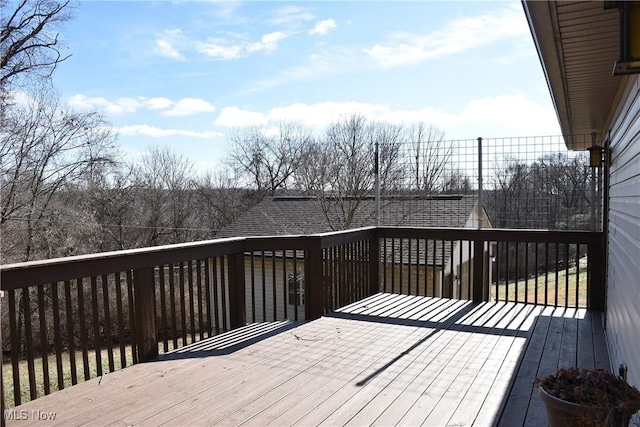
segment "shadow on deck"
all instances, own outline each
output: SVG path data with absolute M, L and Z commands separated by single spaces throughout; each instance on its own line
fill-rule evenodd
M 160 357 L 155 361 L 133 366 L 49 395 L 21 406 L 17 410 L 57 412 L 55 422 L 61 424 L 176 425 L 398 425 L 545 425 L 544 412 L 534 392 L 533 380 L 562 366 L 610 367 L 599 313 L 578 309 L 566 309 L 507 303 L 474 303 L 467 301 L 386 294 L 378 294 L 311 322 L 281 322 L 252 325 L 196 343 Z

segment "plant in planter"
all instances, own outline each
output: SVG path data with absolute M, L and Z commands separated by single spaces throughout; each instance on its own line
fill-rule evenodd
M 622 426 L 627 427 L 633 415 L 640 410 L 640 391 L 619 377 L 604 369 L 590 369 L 569 368 L 558 370 L 554 373 L 536 381 L 540 398 L 544 402 L 547 412 L 550 427 L 579 426 L 604 426 L 615 427 Z

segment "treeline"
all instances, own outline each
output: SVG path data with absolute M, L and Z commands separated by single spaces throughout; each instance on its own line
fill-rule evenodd
M 542 155 L 530 163 L 509 159 L 495 165 L 487 182 L 488 189 L 484 204 L 494 227 L 499 228 L 547 229 L 552 230 L 589 230 L 591 226 L 591 180 L 593 171 L 588 162 L 588 153 L 550 153 Z
M 4 263 L 183 242 L 213 238 L 218 231 L 265 197 L 280 194 L 317 195 L 334 229 L 349 228 L 362 199 L 373 194 L 376 179 L 374 171 L 377 153 L 383 195 L 407 190 L 430 194 L 442 191 L 461 191 L 470 186 L 468 180 L 452 172 L 450 147 L 445 144 L 442 133 L 423 124 L 408 127 L 368 121 L 362 116 L 354 115 L 333 124 L 320 137 L 299 123 L 281 123 L 276 131 L 259 128 L 236 129 L 229 137 L 230 150 L 223 164 L 213 172 L 196 171 L 192 160 L 168 148 L 150 147 L 138 161 L 126 162 L 118 151 L 116 139 L 99 113 L 60 113 L 61 107 L 51 99 L 51 93 L 41 93 L 27 103 L 13 106 L 7 115 L 11 124 L 0 129 L 0 143 L 4 154 L 0 182 L 2 192 L 0 230 L 3 236 L 2 259 Z M 408 147 L 423 164 L 405 161 Z M 407 165 L 414 167 L 408 175 Z
M 228 151 L 222 164 L 212 171 L 198 171 L 190 159 L 166 147 L 150 147 L 141 158 L 130 162 L 119 149 L 117 136 L 99 111 L 73 111 L 63 103 L 52 87 L 51 77 L 58 64 L 66 59 L 60 47 L 59 29 L 73 16 L 68 1 L 26 0 L 16 3 L 0 2 L 0 28 L 3 42 L 0 51 L 0 262 L 6 263 L 214 238 L 218 231 L 267 196 L 279 194 L 315 195 L 321 204 L 331 228 L 336 230 L 354 227 L 354 214 L 365 196 L 373 196 L 378 178 L 382 195 L 429 196 L 443 194 L 470 194 L 478 189 L 473 174 L 476 159 L 467 159 L 466 149 L 445 140 L 443 132 L 424 123 L 404 125 L 372 121 L 358 114 L 342 117 L 321 130 L 314 130 L 298 122 L 280 122 L 276 128 L 252 127 L 237 128 L 228 135 Z M 485 176 L 485 206 L 494 227 L 564 229 L 585 228 L 590 206 L 589 184 L 591 176 L 584 157 L 559 154 L 544 155 L 532 163 L 514 159 L 499 162 Z M 458 164 L 465 159 L 471 164 Z

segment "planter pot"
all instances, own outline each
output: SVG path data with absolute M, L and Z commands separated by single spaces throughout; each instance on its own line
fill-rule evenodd
M 545 406 L 548 420 L 550 427 L 572 427 L 591 426 L 628 427 L 631 416 L 624 416 L 620 414 L 612 413 L 609 409 L 582 405 L 562 400 L 547 393 L 543 387 L 538 387 L 538 394 Z

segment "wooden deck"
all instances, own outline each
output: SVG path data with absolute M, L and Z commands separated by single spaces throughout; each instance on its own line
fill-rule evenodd
M 362 425 L 545 425 L 544 414 L 533 388 L 533 378 L 555 370 L 559 366 L 610 367 L 599 313 L 506 303 L 486 303 L 386 294 L 378 294 L 318 320 L 305 323 L 284 322 L 252 325 L 190 346 L 163 356 L 157 361 L 136 365 L 72 387 L 18 407 L 28 419 L 8 421 L 9 425 L 35 424 L 38 414 L 55 412 L 55 419 L 41 422 L 47 425 Z

